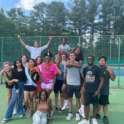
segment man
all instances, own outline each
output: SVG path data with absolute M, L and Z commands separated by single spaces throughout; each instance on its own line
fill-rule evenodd
M 103 122 L 106 123 L 104 124 L 109 123 L 109 121 L 107 117 L 107 113 L 109 101 L 109 80 L 110 78 L 113 82 L 114 81 L 116 77 L 115 76 L 111 68 L 106 66 L 106 62 L 107 58 L 105 56 L 101 56 L 100 58 L 99 56 L 99 65 L 103 72 L 104 76 L 104 84 L 100 92 L 99 103 L 99 105 L 97 113 L 96 118 L 100 118 L 99 111 L 100 113 L 101 104 L 103 107 L 103 114 L 104 112 Z
M 90 55 L 92 56 L 88 56 L 87 60 L 88 62 L 88 66 L 84 68 L 83 73 L 84 78 L 84 82 L 82 88 L 83 93 L 84 91 L 84 99 L 85 107 L 84 105 L 85 115 L 85 119 L 78 123 L 79 124 L 90 124 L 88 117 L 89 117 L 90 105 L 92 102 L 93 106 L 93 113 L 92 124 L 98 124 L 98 123 L 95 117 L 96 117 L 97 110 L 98 104 L 98 95 L 103 85 L 104 80 L 102 71 L 101 70 L 98 66 L 94 65 L 94 56 Z
M 20 41 L 25 48 L 31 53 L 31 58 L 35 59 L 39 56 L 41 56 L 42 51 L 48 47 L 52 39 L 52 36 L 49 36 L 49 39 L 47 44 L 42 47 L 39 47 L 39 45 L 38 41 L 35 41 L 34 43 L 34 47 L 29 46 L 24 43 L 24 41 L 20 38 L 22 37 L 19 37 Z
M 58 50 L 58 54 L 61 55 L 61 52 L 65 51 L 67 53 L 67 55 L 70 50 L 70 47 L 67 43 L 66 45 L 67 39 L 66 38 L 62 38 L 61 40 L 62 44 L 60 46 L 59 44 Z
M 69 55 L 70 60 L 67 61 L 66 66 L 65 73 L 66 73 L 67 89 L 66 88 L 68 101 L 69 112 L 67 118 L 66 116 L 66 120 L 71 120 L 73 116 L 72 111 L 72 101 L 73 95 L 75 92 L 76 100 L 76 113 L 77 111 L 76 115 L 76 119 L 77 121 L 80 120 L 80 116 L 78 110 L 79 112 L 80 103 L 80 99 L 81 93 L 80 95 L 81 86 L 80 79 L 80 75 L 82 68 L 74 67 L 72 67 L 70 66 L 74 64 L 79 62 L 75 61 L 75 54 L 74 52 L 70 52 Z

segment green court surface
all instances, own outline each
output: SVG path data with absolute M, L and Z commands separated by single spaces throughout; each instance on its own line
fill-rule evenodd
M 108 115 L 110 123 L 108 124 L 124 124 L 124 90 L 122 89 L 110 89 L 110 103 L 108 111 Z M 78 123 L 75 119 L 75 107 L 76 109 L 75 103 L 75 99 L 73 99 L 73 114 L 74 116 L 72 120 L 70 121 L 66 121 L 66 117 L 68 112 L 68 110 L 63 111 L 63 113 L 59 114 L 55 112 L 54 111 L 53 119 L 56 121 L 52 123 L 55 124 L 78 124 Z M 7 107 L 6 102 L 6 92 L 5 85 L 3 84 L 1 85 L 0 86 L 0 120 L 1 122 L 3 118 Z M 31 119 L 27 119 L 26 116 L 25 116 L 22 118 L 20 118 L 15 115 L 14 115 L 12 119 L 7 122 L 7 124 L 32 124 L 32 120 Z M 52 93 L 51 97 L 53 102 L 53 107 L 54 105 L 54 96 Z M 103 124 L 102 118 L 98 120 L 99 124 Z M 90 111 L 90 116 L 92 116 L 92 105 Z M 101 116 L 103 116 L 102 110 L 101 112 Z M 25 114 L 25 112 L 23 113 Z

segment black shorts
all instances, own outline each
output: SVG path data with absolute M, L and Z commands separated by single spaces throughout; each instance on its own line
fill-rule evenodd
M 99 104 L 105 106 L 109 104 L 109 96 L 108 95 L 104 95 L 100 94 L 99 100 Z
M 99 95 L 95 96 L 94 97 L 95 92 L 89 92 L 85 91 L 84 95 L 84 99 L 85 105 L 94 104 L 92 105 L 97 107 L 99 103 L 98 96 Z
M 66 84 L 67 86 L 67 81 L 65 80 L 64 79 L 63 84 Z
M 75 97 L 78 98 L 82 97 L 81 96 L 81 86 L 68 85 L 67 83 L 66 93 L 67 91 L 67 98 L 72 98 L 74 93 L 75 93 Z
M 8 83 L 6 83 L 6 88 L 11 89 L 13 88 L 13 83 L 12 85 L 8 85 Z
M 58 92 L 62 93 L 62 92 L 61 88 L 62 90 L 63 80 L 60 80 L 56 79 L 56 82 L 54 88 L 54 93 L 58 93 Z
M 36 87 L 32 85 L 24 85 L 24 91 L 32 92 L 36 90 Z

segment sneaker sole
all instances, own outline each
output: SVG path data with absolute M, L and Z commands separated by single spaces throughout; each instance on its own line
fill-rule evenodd
M 83 116 L 82 113 L 82 112 L 79 108 L 79 112 L 82 117 L 85 118 L 84 114 Z

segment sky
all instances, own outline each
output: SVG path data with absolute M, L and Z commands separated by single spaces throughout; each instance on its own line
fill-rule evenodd
M 69 3 L 69 0 L 0 0 L 0 9 L 1 7 L 6 11 L 7 11 L 11 9 L 12 8 L 19 7 L 23 9 L 24 11 L 28 11 L 32 10 L 34 5 L 39 3 L 42 2 L 49 3 L 53 1 L 63 1 L 66 5 L 68 1 Z

